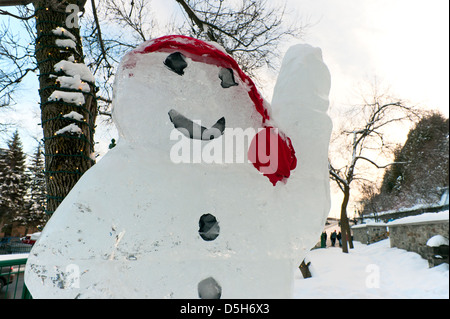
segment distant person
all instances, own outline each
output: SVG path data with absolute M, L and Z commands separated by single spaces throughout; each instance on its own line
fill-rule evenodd
M 342 240 L 341 242 L 342 236 L 340 231 L 337 235 L 337 238 L 339 243 L 339 247 L 342 247 Z
M 337 236 L 336 231 L 336 230 L 335 231 L 334 230 L 330 236 L 331 243 L 334 248 Z
M 325 248 L 326 247 L 327 233 L 324 231 L 321 235 L 321 248 Z

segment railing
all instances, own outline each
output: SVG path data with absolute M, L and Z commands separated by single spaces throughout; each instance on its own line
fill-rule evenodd
M 20 237 L 5 237 L 0 239 L 0 255 L 5 254 L 13 254 L 28 253 L 31 251 L 32 245 L 30 244 L 23 243 Z
M 27 261 L 27 257 L 23 257 L 23 258 L 0 260 L 0 299 L 31 299 L 31 296 L 29 292 L 24 283 L 24 277 L 25 265 Z M 8 256 L 6 255 L 0 255 L 1 256 Z

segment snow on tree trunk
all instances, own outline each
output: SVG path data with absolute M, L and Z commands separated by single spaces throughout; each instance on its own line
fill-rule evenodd
M 45 158 L 45 169 L 47 189 L 47 210 L 49 214 L 53 213 L 84 172 L 88 170 L 95 162 L 93 158 L 94 148 L 94 130 L 97 111 L 94 78 L 84 63 L 83 51 L 79 31 L 77 24 L 73 25 L 75 16 L 73 11 L 66 12 L 67 6 L 71 4 L 77 5 L 77 1 L 71 0 L 60 2 L 45 0 L 34 1 L 37 33 L 35 54 L 40 73 L 39 77 L 41 109 L 41 116 L 44 140 Z M 81 116 L 66 116 L 74 112 Z M 74 27 L 69 28 L 67 22 Z

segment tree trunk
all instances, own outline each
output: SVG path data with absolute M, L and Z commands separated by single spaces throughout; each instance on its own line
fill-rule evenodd
M 311 273 L 309 269 L 309 264 L 310 266 L 311 262 L 305 263 L 305 260 L 303 260 L 299 267 L 300 270 L 304 279 L 310 278 L 312 277 Z
M 56 89 L 65 92 L 82 92 L 80 89 L 74 89 L 61 88 L 56 78 L 60 76 L 71 76 L 63 71 L 55 69 L 55 64 L 63 60 L 73 60 L 74 63 L 84 63 L 84 59 L 79 30 L 76 26 L 72 28 L 66 27 L 66 20 L 69 14 L 65 12 L 67 5 L 79 3 L 75 0 L 69 0 L 62 2 L 51 0 L 38 0 L 34 2 L 36 21 L 37 34 L 35 50 L 35 54 L 40 73 L 39 76 L 41 116 L 45 150 L 45 171 L 47 191 L 47 213 L 52 214 L 79 179 L 83 173 L 89 169 L 95 162 L 91 155 L 94 151 L 94 130 L 97 108 L 94 83 L 83 81 L 89 85 L 89 92 L 83 92 L 85 102 L 74 103 L 61 100 L 49 101 L 50 96 Z M 64 48 L 56 44 L 57 39 L 66 40 L 71 37 L 60 35 L 51 32 L 58 27 L 62 27 L 76 37 L 76 49 L 68 47 Z M 71 124 L 75 124 L 82 130 L 81 134 L 71 132 L 55 133 Z M 73 111 L 82 115 L 83 119 L 78 119 L 63 117 Z
M 351 250 L 353 247 L 353 243 L 351 239 L 351 235 L 348 217 L 347 216 L 347 207 L 350 197 L 350 188 L 346 186 L 344 189 L 344 198 L 341 207 L 341 217 L 340 215 L 341 231 L 342 250 L 344 253 L 348 253 L 348 246 L 350 245 Z

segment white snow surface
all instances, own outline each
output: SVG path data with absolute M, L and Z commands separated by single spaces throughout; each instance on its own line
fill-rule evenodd
M 82 134 L 82 132 L 81 128 L 76 125 L 77 124 L 72 123 L 57 131 L 55 134 L 56 135 L 67 133 L 80 134 Z
M 89 69 L 85 64 L 81 63 L 75 63 L 70 61 L 64 60 L 61 61 L 55 64 L 54 69 L 56 72 L 62 71 L 66 74 L 74 77 L 78 75 L 80 78 L 82 80 L 90 82 L 95 82 L 95 79 L 93 75 Z
M 329 212 L 330 202 L 327 154 L 332 122 L 327 114 L 330 75 L 322 59 L 320 49 L 298 44 L 288 51 L 283 62 L 273 100 L 280 122 L 273 115 L 273 123 L 290 137 L 297 156 L 297 166 L 285 184 L 280 181 L 275 187 L 249 163 L 174 163 L 170 157 L 172 148 L 180 142 L 192 146 L 189 151 L 210 146 L 209 141 L 190 140 L 175 129 L 167 114 L 172 108 L 193 120 L 200 120 L 208 128 L 223 116 L 228 128 L 261 128 L 261 119 L 248 94 L 248 86 L 236 76 L 239 85 L 224 89 L 220 86 L 219 66 L 187 60 L 188 65 L 181 77 L 163 64 L 169 52 L 139 54 L 129 53 L 122 61 L 133 60 L 134 66 L 120 69 L 115 78 L 113 118 L 120 134 L 117 146 L 111 150 L 94 166 L 84 174 L 50 219 L 30 254 L 24 279 L 34 298 L 198 298 L 198 284 L 211 276 L 222 288 L 221 298 L 292 298 L 294 278 L 293 268 L 317 242 Z M 201 215 L 210 213 L 216 217 L 220 227 L 219 236 L 211 241 L 204 241 L 199 234 L 199 222 Z M 62 60 L 54 69 L 62 67 L 66 73 L 76 64 Z M 213 142 L 218 143 L 227 138 L 227 131 Z M 80 274 L 79 281 L 73 282 L 74 274 Z
M 77 104 L 82 105 L 85 103 L 85 99 L 83 94 L 79 92 L 69 92 L 58 90 L 54 90 L 47 100 L 52 101 L 56 101 L 63 100 L 64 102 Z
M 295 274 L 294 289 L 294 298 L 301 299 L 385 299 L 449 299 L 449 269 L 448 264 L 442 264 L 433 268 L 428 268 L 428 262 L 415 253 L 396 248 L 389 248 L 389 238 L 377 243 L 366 245 L 359 242 L 354 242 L 355 249 L 350 250 L 350 254 L 344 254 L 339 247 L 329 247 L 325 249 L 315 249 L 309 252 L 306 259 L 311 262 L 310 268 L 313 278 L 304 279 L 297 267 L 293 270 Z M 9 260 L 27 258 L 29 254 L 0 255 L 0 260 Z M 377 274 L 379 274 L 379 280 L 377 285 Z
M 0 254 L 0 261 L 6 261 L 18 259 L 28 258 L 29 254 L 30 253 L 22 253 L 18 254 Z
M 382 222 L 374 222 L 370 221 L 368 222 L 363 224 L 359 224 L 351 226 L 352 229 L 363 228 L 364 228 L 368 226 L 386 226 L 386 223 Z
M 55 43 L 58 47 L 65 48 L 69 48 L 76 49 L 76 42 L 71 39 L 57 39 L 56 38 Z
M 58 27 L 52 30 L 52 32 L 56 35 L 61 35 L 71 39 L 72 41 L 76 41 L 76 38 L 72 33 L 65 29 L 61 27 Z
M 449 299 L 449 265 L 444 263 L 433 268 L 428 268 L 428 262 L 415 253 L 396 248 L 390 248 L 389 238 L 370 245 L 366 245 L 359 242 L 354 242 L 355 248 L 350 250 L 348 254 L 343 253 L 339 247 L 330 247 L 322 249 L 315 249 L 308 253 L 307 260 L 311 261 L 310 269 L 312 274 L 312 278 L 304 279 L 297 268 L 295 281 L 294 298 L 305 299 L 434 299 Z
M 442 245 L 449 245 L 449 239 L 441 235 L 436 235 L 432 237 L 427 241 L 426 245 L 430 247 L 438 247 Z
M 417 210 L 426 208 L 435 207 L 439 207 L 445 204 L 441 202 L 430 206 L 430 204 L 428 203 L 418 203 L 412 206 L 407 207 L 403 207 L 396 209 L 394 209 L 378 212 L 376 214 L 377 217 L 388 214 L 392 214 L 397 212 L 401 212 Z M 367 219 L 375 217 L 375 213 L 371 213 L 363 216 Z
M 88 92 L 90 91 L 90 87 L 87 83 L 82 81 L 79 74 L 75 74 L 74 76 L 60 76 L 56 78 L 56 82 L 58 82 L 59 83 L 61 87 L 66 88 L 79 90 L 84 92 Z
M 387 226 L 406 224 L 414 223 L 418 223 L 434 221 L 440 221 L 449 220 L 449 211 L 448 210 L 444 211 L 435 213 L 426 213 L 414 216 L 410 216 L 398 219 L 395 220 L 387 223 Z
M 75 111 L 71 111 L 71 112 L 62 116 L 65 118 L 74 119 L 74 120 L 81 121 L 84 119 L 84 116 L 81 114 Z

